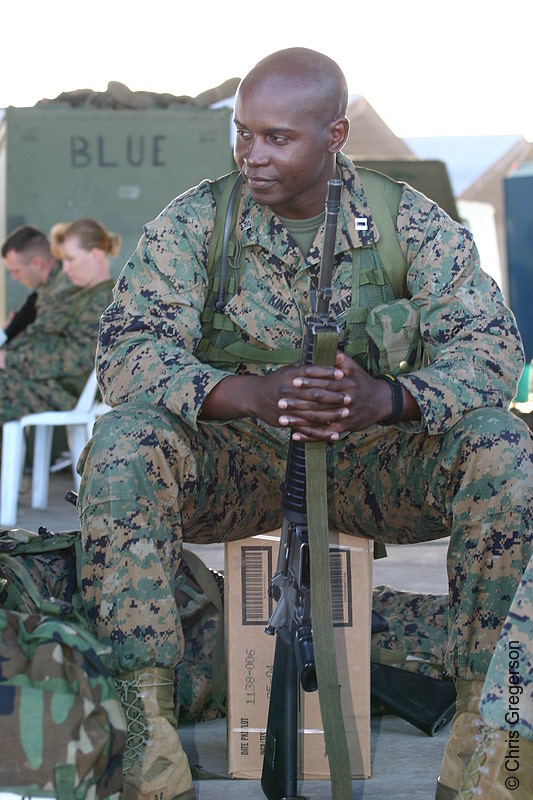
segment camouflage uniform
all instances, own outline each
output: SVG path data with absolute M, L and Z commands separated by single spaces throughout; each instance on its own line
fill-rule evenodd
M 373 590 L 372 609 L 380 614 L 387 622 L 387 629 L 373 634 L 371 640 L 373 648 L 384 648 L 398 654 L 411 656 L 411 660 L 404 662 L 400 660 L 394 666 L 436 678 L 442 678 L 448 635 L 448 599 L 446 595 L 435 595 L 427 593 L 417 593 L 395 589 L 389 586 L 375 586 Z
M 113 281 L 109 280 L 87 289 L 81 289 L 74 286 L 57 265 L 46 283 L 38 292 L 36 319 L 17 337 L 4 345 L 5 368 L 0 371 L 0 424 L 28 413 L 73 407 L 90 371 L 93 367 L 100 316 L 111 300 Z
M 344 531 L 384 541 L 407 543 L 449 536 L 450 621 L 446 665 L 451 674 L 466 677 L 485 674 L 502 623 L 531 552 L 532 443 L 529 429 L 508 410 L 523 364 L 523 352 L 515 322 L 494 282 L 481 271 L 472 236 L 423 195 L 405 186 L 397 218 L 398 240 L 409 265 L 407 285 L 418 323 L 400 331 L 393 321 L 405 317 L 406 301 L 388 302 L 386 290 L 373 292 L 387 283 L 376 249 L 377 234 L 356 169 L 343 155 L 338 161 L 343 183 L 331 308 L 343 326 L 345 348 L 370 372 L 392 369 L 421 406 L 421 421 L 351 433 L 327 447 L 330 524 Z M 240 538 L 279 527 L 289 431 L 250 418 L 227 423 L 198 421 L 198 414 L 209 391 L 232 370 L 194 356 L 204 333 L 201 318 L 208 287 L 206 264 L 216 210 L 208 181 L 173 201 L 146 230 L 115 286 L 114 301 L 102 318 L 97 359 L 99 377 L 106 401 L 117 408 L 101 418 L 79 464 L 84 467 L 79 506 L 86 557 L 82 572 L 85 609 L 97 635 L 113 647 L 112 669 L 124 671 L 145 665 L 173 666 L 183 655 L 182 622 L 173 594 L 183 540 L 202 543 Z M 225 314 L 241 328 L 243 342 L 267 350 L 298 349 L 309 302 L 309 276 L 316 278 L 320 264 L 321 229 L 305 258 L 271 209 L 256 204 L 244 188 L 236 224 L 244 253 L 239 289 L 226 305 Z M 238 372 L 262 373 L 275 366 L 267 363 L 242 362 Z M 421 367 L 421 341 L 430 363 Z
M 481 713 L 485 722 L 495 728 L 516 732 L 526 739 L 533 741 L 533 555 L 519 586 L 504 624 L 485 680 L 481 701 Z

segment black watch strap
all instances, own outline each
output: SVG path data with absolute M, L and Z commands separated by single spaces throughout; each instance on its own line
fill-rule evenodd
M 396 378 L 388 373 L 383 373 L 385 374 L 375 375 L 376 378 L 387 382 L 391 388 L 393 406 L 391 415 L 377 424 L 385 426 L 394 424 L 398 422 L 402 415 L 404 406 L 402 386 Z

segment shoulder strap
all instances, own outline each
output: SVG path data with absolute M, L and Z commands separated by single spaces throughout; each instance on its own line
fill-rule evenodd
M 215 224 L 208 256 L 208 272 L 213 267 L 221 253 L 226 218 L 229 208 L 230 200 L 235 184 L 242 184 L 242 175 L 238 170 L 234 170 L 218 179 L 210 182 L 210 189 L 215 200 L 216 210 Z M 235 201 L 235 194 L 232 199 Z
M 403 189 L 402 185 L 379 172 L 363 168 L 357 168 L 372 216 L 380 234 L 376 244 L 383 266 L 397 298 L 407 297 L 406 277 L 408 266 L 396 234 L 396 219 Z
M 215 224 L 208 255 L 207 270 L 210 276 L 217 261 L 221 257 L 219 290 L 217 304 L 223 306 L 225 282 L 227 267 L 228 247 L 230 237 L 235 228 L 238 209 L 237 196 L 243 181 L 241 171 L 235 171 L 211 183 L 211 190 L 215 199 L 216 209 Z

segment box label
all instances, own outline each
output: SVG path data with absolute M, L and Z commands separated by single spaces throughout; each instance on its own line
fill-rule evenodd
M 242 603 L 242 626 L 257 625 L 266 626 L 272 612 L 272 600 L 269 593 L 270 582 L 272 575 L 272 548 L 259 546 L 242 546 L 241 551 Z
M 350 551 L 330 548 L 330 566 L 332 601 L 332 611 L 333 625 L 336 627 L 351 627 L 353 623 L 352 592 L 352 583 L 351 566 L 349 552 Z

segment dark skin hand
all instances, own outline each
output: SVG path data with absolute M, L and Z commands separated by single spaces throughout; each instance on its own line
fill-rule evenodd
M 392 411 L 391 389 L 386 382 L 369 376 L 352 358 L 339 351 L 336 356 L 334 367 L 299 365 L 280 368 L 263 376 L 230 376 L 224 379 L 210 392 L 202 407 L 201 419 L 234 419 L 246 417 L 256 417 L 275 427 L 287 427 L 292 429 L 294 438 L 303 441 L 336 441 L 343 433 L 363 430 L 388 417 Z M 403 386 L 404 410 L 401 420 L 415 420 L 421 418 L 417 402 Z

